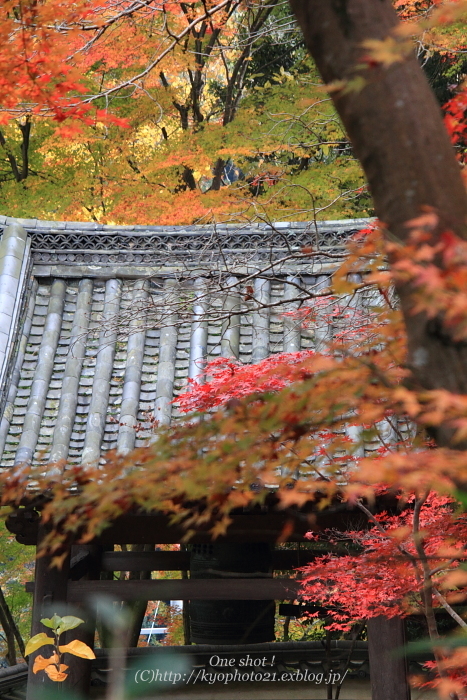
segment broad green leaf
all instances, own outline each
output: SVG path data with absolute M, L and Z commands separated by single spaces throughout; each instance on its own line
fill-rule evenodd
M 54 614 L 52 618 L 45 618 L 41 619 L 41 623 L 45 626 L 52 629 L 56 630 L 60 624 L 62 620 L 62 618 L 56 614 Z
M 63 616 L 61 620 L 58 630 L 59 634 L 66 631 L 73 629 L 80 625 L 84 623 L 84 620 L 74 616 Z
M 28 642 L 27 642 L 24 655 L 27 656 L 34 652 L 42 646 L 50 644 L 54 645 L 55 641 L 52 637 L 48 637 L 46 633 L 40 633 L 32 637 Z
M 55 626 L 51 618 L 44 618 L 42 620 L 41 618 L 41 623 L 45 626 L 52 629 L 55 629 Z
M 88 659 L 92 659 L 96 658 L 94 653 L 90 647 L 84 643 L 78 640 L 74 640 L 66 645 L 59 646 L 60 653 L 69 653 L 82 658 Z

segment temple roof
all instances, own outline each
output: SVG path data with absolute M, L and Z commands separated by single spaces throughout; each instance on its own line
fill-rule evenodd
M 367 219 L 314 223 L 237 224 L 177 227 L 111 226 L 89 223 L 16 220 L 0 217 L 3 234 L 0 244 L 0 416 L 0 467 L 68 459 L 75 463 L 96 463 L 105 451 L 116 448 L 124 453 L 149 441 L 155 422 L 166 424 L 178 413 L 172 401 L 186 386 L 188 378 L 202 377 L 204 361 L 221 356 L 236 358 L 245 363 L 257 362 L 273 353 L 316 347 L 328 329 L 302 330 L 299 320 L 283 313 L 299 307 L 310 293 L 326 286 L 329 275 L 343 251 L 344 240 L 367 224 Z M 314 257 L 304 256 L 303 249 L 313 248 Z

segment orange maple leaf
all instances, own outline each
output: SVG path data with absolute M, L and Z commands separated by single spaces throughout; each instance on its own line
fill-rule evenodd
M 68 669 L 68 666 L 64 664 L 60 664 L 59 667 L 52 665 L 47 666 L 44 670 L 45 672 L 52 681 L 59 682 L 63 682 L 68 676 L 68 674 L 64 672 Z
M 35 674 L 42 670 L 45 670 L 48 666 L 56 664 L 59 662 L 59 657 L 55 652 L 50 658 L 46 658 L 41 655 L 39 655 L 35 658 L 33 668 L 33 673 Z

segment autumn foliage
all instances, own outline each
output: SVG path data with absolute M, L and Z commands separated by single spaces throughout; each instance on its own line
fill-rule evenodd
M 214 0 L 207 2 L 83 2 L 7 2 L 1 29 L 0 74 L 0 200 L 11 215 L 29 218 L 88 220 L 104 223 L 153 223 L 169 225 L 212 221 L 346 218 L 372 215 L 372 206 L 361 169 L 313 64 L 307 58 L 301 37 L 292 22 L 285 4 L 276 0 Z M 430 70 L 463 159 L 462 96 L 455 96 L 464 76 L 462 24 L 463 3 L 429 3 L 405 1 L 394 3 L 404 21 L 402 36 L 367 46 L 368 68 L 402 60 L 417 36 L 421 62 Z
M 442 387 L 421 386 L 408 363 L 406 329 L 393 289 L 411 289 L 411 315 L 424 315 L 444 344 L 458 347 L 467 341 L 467 244 L 447 228 L 441 231 L 438 212 L 426 205 L 406 226 L 407 242 L 395 239 L 382 223 L 358 235 L 330 281 L 294 318 L 314 332 L 332 323 L 335 335 L 313 351 L 272 357 L 248 368 L 228 359 L 208 364 L 202 382 L 192 384 L 178 404 L 189 416 L 169 429 L 159 429 L 155 443 L 128 456 L 111 454 L 96 468 L 58 464 L 50 473 L 23 466 L 2 477 L 2 502 L 19 508 L 37 492 L 50 495 L 42 513 L 51 533 L 44 543 L 60 562 L 64 546 L 75 540 L 89 541 L 116 517 L 135 508 L 166 511 L 186 527 L 187 539 L 196 528 L 209 528 L 214 537 L 226 533 L 232 509 L 261 504 L 272 491 L 280 507 L 295 512 L 312 501 L 317 509 L 336 502 L 360 509 L 367 517 L 367 529 L 327 537 L 331 545 L 344 542 L 350 551 L 342 557 L 329 553 L 306 570 L 304 594 L 328 607 L 331 626 L 347 629 L 354 621 L 374 615 L 404 615 L 422 609 L 429 625 L 440 683 L 459 692 L 467 681 L 460 669 L 465 656 L 438 654 L 435 606 L 457 615 L 452 605 L 464 595 L 465 516 L 457 508 L 466 491 L 467 397 Z M 17 211 L 23 214 L 32 203 L 43 212 L 55 211 L 41 178 L 48 167 L 69 185 L 63 206 L 64 216 L 126 223 L 152 219 L 163 225 L 225 217 L 266 219 L 284 208 L 295 219 L 324 218 L 337 210 L 344 216 L 369 213 L 370 207 L 360 168 L 351 157 L 346 137 L 321 86 L 306 84 L 312 69 L 297 43 L 289 51 L 290 66 L 277 65 L 270 76 L 253 72 L 256 40 L 284 39 L 276 3 L 221 0 L 198 3 L 2 3 L 7 17 L 0 30 L 0 92 L 5 160 L 13 172 L 4 189 L 6 196 L 31 175 L 26 159 L 32 123 L 40 136 L 35 165 L 38 180 L 22 189 Z M 457 26 L 466 10 L 464 3 L 395 3 L 405 20 L 395 35 L 366 43 L 362 71 L 388 70 L 411 52 L 413 35 L 428 37 L 427 49 L 451 60 L 460 40 Z M 460 68 L 458 81 L 444 101 L 445 124 L 465 170 L 466 100 Z M 398 497 L 402 512 L 373 515 L 374 496 L 389 491 Z M 62 679 L 61 658 L 54 656 L 36 666 Z M 357 91 L 365 86 L 365 73 L 358 84 L 330 86 L 330 91 Z M 235 199 L 220 192 L 238 176 Z M 312 266 L 314 254 L 308 247 L 301 254 Z M 210 413 L 203 421 L 190 412 Z M 314 190 L 308 186 L 312 168 Z
M 304 568 L 303 593 L 305 599 L 322 604 L 326 611 L 328 629 L 349 631 L 356 623 L 378 616 L 393 617 L 424 616 L 435 654 L 435 661 L 425 663 L 426 669 L 435 672 L 434 679 L 428 680 L 422 676 L 412 678 L 415 685 L 439 687 L 441 691 L 462 693 L 467 683 L 465 664 L 465 652 L 450 654 L 437 648 L 440 638 L 435 610 L 445 610 L 451 617 L 451 623 L 465 630 L 466 622 L 452 606 L 465 602 L 467 582 L 465 540 L 467 523 L 465 513 L 455 515 L 456 505 L 452 499 L 429 492 L 420 497 L 411 496 L 404 502 L 402 512 L 396 515 L 387 513 L 373 514 L 360 504 L 369 519 L 368 529 L 344 532 L 330 531 L 319 534 L 310 533 L 310 539 L 322 543 L 335 552 L 318 557 L 314 563 Z
M 50 680 L 57 682 L 63 682 L 68 676 L 67 672 L 69 665 L 62 663 L 62 654 L 68 654 L 90 660 L 95 658 L 94 651 L 84 643 L 78 640 L 73 640 L 64 645 L 59 642 L 62 634 L 81 625 L 84 621 L 74 616 L 69 615 L 61 617 L 54 613 L 52 618 L 41 618 L 42 625 L 51 630 L 54 636 L 50 638 L 46 633 L 42 632 L 32 637 L 28 642 L 25 649 L 25 657 L 29 656 L 44 646 L 52 647 L 53 651 L 50 657 L 39 655 L 35 656 L 32 670 L 35 675 L 43 670 Z
M 337 549 L 341 554 L 324 554 L 304 569 L 304 589 L 307 599 L 321 602 L 327 607 L 331 621 L 330 628 L 348 630 L 354 621 L 378 616 L 397 617 L 415 614 L 423 610 L 424 604 L 420 597 L 423 592 L 423 574 L 419 557 L 414 540 L 414 496 L 401 503 L 402 513 L 393 516 L 386 512 L 374 514 L 367 530 L 339 532 L 332 530 L 322 534 L 310 533 L 309 539 L 318 541 L 322 538 Z M 464 544 L 466 521 L 465 515 L 453 519 L 453 499 L 438 496 L 431 491 L 421 507 L 418 527 L 423 530 L 423 545 L 427 558 L 431 559 L 437 586 L 441 590 L 448 588 L 453 583 L 467 582 L 467 577 L 458 565 L 465 555 Z M 463 600 L 464 594 L 452 593 L 452 599 Z M 354 551 L 354 555 L 341 553 L 345 549 Z

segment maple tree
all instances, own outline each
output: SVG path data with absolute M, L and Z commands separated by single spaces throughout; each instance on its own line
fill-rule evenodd
M 334 5 L 302 0 L 293 4 L 308 44 L 367 175 L 384 236 L 374 230 L 361 239 L 333 279 L 333 289 L 318 296 L 327 298 L 337 319 L 342 313 L 339 297 L 349 298 L 376 285 L 378 300 L 358 319 L 361 332 L 345 337 L 324 351 L 266 361 L 249 370 L 231 363 L 207 369 L 217 374 L 213 383 L 187 398 L 186 408 L 226 406 L 213 412 L 209 421 L 188 422 L 160 432 L 155 447 L 127 456 L 111 455 L 102 469 L 64 468 L 59 477 L 36 473 L 38 488 L 51 494 L 42 516 L 56 528 L 46 543 L 60 556 L 60 547 L 78 535 L 89 540 L 111 519 L 137 505 L 148 510 L 157 507 L 174 512 L 189 530 L 214 518 L 213 535 L 225 533 L 231 508 L 263 501 L 271 485 L 284 508 L 300 506 L 313 498 L 344 497 L 352 501 L 372 494 L 372 485 L 383 482 L 419 496 L 432 488 L 441 493 L 465 485 L 465 434 L 467 403 L 465 388 L 466 286 L 465 248 L 467 201 L 459 167 L 443 125 L 438 106 L 415 59 L 408 52 L 409 40 L 417 26 L 402 27 L 389 3 L 348 0 L 341 14 Z M 463 123 L 464 98 L 461 93 L 447 104 L 447 124 L 460 147 L 465 134 Z M 4 502 L 19 503 L 24 498 L 27 469 L 5 478 Z M 437 24 L 460 16 L 461 3 L 453 8 L 440 6 L 420 21 L 424 31 L 435 31 Z M 401 302 L 401 312 L 391 302 L 391 283 L 395 283 Z M 108 96 L 125 81 L 128 88 L 132 82 L 127 76 L 107 89 Z M 320 316 L 321 308 L 311 306 L 309 323 Z M 376 446 L 371 454 L 359 455 L 369 442 Z M 353 272 L 364 276 L 359 283 L 348 282 Z M 426 443 L 426 430 L 438 447 Z M 190 162 L 181 160 L 176 165 L 190 169 Z M 194 502 L 203 504 L 197 511 L 189 505 Z M 313 253 L 305 250 L 302 255 L 313 260 Z M 189 110 L 197 107 L 190 96 Z M 388 427 L 395 439 L 387 440 Z M 389 256 L 391 271 L 384 269 Z M 70 486 L 78 490 L 70 497 Z
M 383 615 L 387 618 L 404 617 L 422 612 L 425 617 L 430 638 L 434 646 L 435 663 L 430 661 L 425 664 L 428 669 L 437 669 L 440 675 L 435 682 L 420 678 L 414 679 L 417 684 L 434 685 L 461 693 L 467 683 L 465 664 L 459 659 L 446 663 L 442 652 L 435 606 L 442 607 L 460 629 L 465 630 L 467 623 L 451 605 L 465 600 L 466 571 L 458 567 L 465 559 L 466 513 L 454 516 L 452 499 L 438 496 L 432 492 L 411 499 L 402 514 L 391 515 L 386 512 L 373 515 L 363 504 L 358 504 L 369 518 L 368 530 L 340 532 L 310 533 L 310 540 L 323 540 L 350 553 L 328 554 L 319 557 L 304 569 L 303 595 L 305 599 L 323 604 L 329 617 L 327 629 L 350 630 L 355 623 Z
M 303 30 L 307 44 L 326 83 L 334 84 L 333 100 L 352 141 L 355 151 L 365 170 L 378 215 L 385 224 L 390 235 L 410 248 L 411 222 L 427 206 L 436 211 L 436 223 L 419 236 L 419 245 L 432 248 L 433 271 L 437 267 L 446 279 L 453 273 L 446 269 L 447 257 L 435 259 L 437 246 L 447 245 L 443 237 L 449 235 L 463 239 L 466 234 L 467 194 L 433 95 L 415 59 L 404 45 L 406 33 L 390 3 L 371 5 L 361 0 L 355 0 L 347 4 L 344 17 L 330 6 L 312 2 L 292 3 Z M 426 309 L 414 304 L 413 281 L 410 277 L 395 279 L 408 333 L 409 360 L 413 380 L 420 386 L 429 389 L 443 388 L 458 394 L 464 393 L 465 364 L 462 346 L 455 339 L 456 332 L 444 327 L 443 311 L 433 323 Z M 466 9 L 461 3 L 441 7 L 429 19 L 430 24 L 450 21 Z M 453 432 L 441 426 L 434 430 L 438 443 L 450 444 Z M 365 82 L 360 91 L 344 89 L 359 77 Z M 407 129 L 409 123 L 418 125 L 409 138 Z M 393 110 L 388 110 L 388 94 L 395 101 Z M 413 257 L 417 248 L 416 244 L 410 249 Z
M 318 477 L 318 487 L 325 490 L 322 481 L 330 481 L 329 468 L 341 484 L 344 474 L 355 483 L 370 476 L 377 493 L 386 491 L 373 482 L 384 473 L 389 483 L 397 483 L 394 472 L 399 466 L 406 478 L 403 514 L 373 514 L 364 504 L 351 484 L 348 490 L 351 500 L 368 516 L 369 530 L 310 534 L 310 540 L 341 546 L 343 542 L 353 553 L 346 555 L 328 554 L 320 557 L 304 569 L 303 597 L 315 603 L 320 601 L 327 608 L 332 621 L 328 629 L 349 630 L 354 622 L 380 616 L 401 617 L 423 610 L 435 654 L 435 662 L 428 662 L 426 666 L 439 672 L 438 680 L 414 679 L 420 685 L 436 685 L 443 692 L 460 693 L 466 685 L 465 655 L 462 651 L 445 658 L 438 648 L 441 644 L 435 612 L 435 606 L 444 608 L 463 630 L 467 623 L 450 605 L 465 600 L 467 575 L 459 565 L 465 561 L 466 518 L 464 513 L 455 514 L 454 500 L 428 491 L 435 473 L 426 469 L 427 456 L 433 466 L 438 462 L 444 472 L 450 471 L 444 460 L 446 454 L 437 454 L 428 442 L 423 449 L 421 442 L 414 455 L 414 436 L 406 433 L 400 424 L 401 417 L 386 409 L 385 418 L 372 425 L 366 424 L 361 434 L 366 442 L 375 438 L 376 428 L 379 445 L 370 460 L 356 458 L 359 448 L 352 439 L 342 437 L 342 428 L 336 431 L 329 429 L 329 413 L 325 413 L 320 425 L 306 426 L 319 439 L 312 462 Z M 306 361 L 316 354 L 310 351 L 272 357 L 255 366 L 243 366 L 226 359 L 215 360 L 206 367 L 210 380 L 207 384 L 192 383 L 190 391 L 180 397 L 179 402 L 183 410 L 208 410 L 223 404 L 230 404 L 245 396 L 263 400 L 265 392 L 279 392 L 302 373 L 307 374 Z M 381 352 L 381 329 L 387 323 L 385 331 L 396 334 L 395 319 L 377 313 L 369 316 L 348 307 L 344 300 L 331 296 L 311 309 L 301 309 L 299 316 L 314 327 L 321 320 L 329 324 L 341 315 L 347 322 L 342 332 L 337 334 L 333 350 L 341 357 L 358 352 L 359 362 L 374 362 L 376 347 Z M 464 422 L 453 413 L 447 396 L 432 397 L 421 423 L 427 427 L 435 425 L 445 416 L 441 402 L 446 401 L 457 429 L 463 430 Z M 348 375 L 342 383 L 334 381 L 341 391 L 339 408 L 350 425 L 352 413 L 360 419 L 368 396 L 359 396 L 358 408 L 349 413 L 343 392 L 344 386 L 358 395 L 364 388 L 354 388 L 355 375 Z M 446 312 L 451 300 L 462 290 L 448 290 L 452 295 L 450 301 L 426 296 L 427 288 L 418 280 L 419 296 L 423 308 L 431 308 L 433 315 L 441 308 Z M 287 479 L 294 473 L 295 489 L 311 484 L 304 473 L 303 463 L 294 471 L 284 470 Z M 416 402 L 409 408 L 409 401 L 416 395 L 399 387 L 395 392 L 413 415 Z M 409 255 L 403 258 L 402 270 L 411 265 L 419 276 L 428 271 Z M 359 256 L 349 257 L 340 272 L 342 282 L 358 258 L 361 265 L 361 246 Z M 404 350 L 399 346 L 399 353 L 386 344 L 383 351 L 396 363 L 401 361 Z M 416 226 L 437 224 L 436 217 L 432 214 L 412 223 L 417 234 Z M 365 247 L 375 253 L 374 232 L 368 231 Z M 459 324 L 459 305 L 454 304 L 451 314 L 445 314 Z M 388 273 L 375 272 L 369 277 L 381 282 Z M 315 393 L 313 403 L 318 413 L 323 404 Z M 284 499 L 286 503 L 301 503 L 296 494 Z M 364 467 L 349 474 L 348 463 Z M 415 485 L 417 493 L 407 497 L 407 488 Z M 373 369 L 381 381 L 381 365 Z M 380 286 L 381 295 L 388 302 L 387 292 Z M 381 261 L 372 260 L 376 272 Z M 445 243 L 448 249 L 454 242 L 448 238 Z M 267 484 L 273 479 L 270 472 L 266 474 Z M 405 373 L 400 366 L 399 380 Z M 324 396 L 329 397 L 329 383 Z M 294 452 L 298 441 L 294 435 Z M 367 345 L 370 338 L 377 344 Z
M 97 8 L 94 28 L 92 6 L 82 28 L 75 27 L 71 36 L 76 51 L 70 54 L 69 65 L 83 72 L 81 104 L 87 115 L 93 105 L 104 99 L 110 119 L 81 117 L 79 133 L 73 110 L 57 136 L 56 123 L 28 112 L 4 127 L 5 174 L 2 195 L 12 214 L 50 218 L 80 218 L 121 223 L 145 223 L 148 218 L 163 223 L 188 223 L 208 218 L 242 218 L 253 215 L 284 217 L 284 207 L 293 209 L 295 218 L 307 218 L 311 204 L 317 216 L 332 215 L 342 217 L 368 213 L 369 200 L 360 167 L 349 154 L 344 135 L 327 98 L 317 90 L 310 96 L 309 70 L 297 31 L 292 28 L 284 2 L 208 3 L 209 16 L 202 3 L 131 4 L 113 23 L 102 8 Z M 316 179 L 311 191 L 307 182 L 307 168 L 312 164 Z M 239 177 L 233 193 L 218 190 Z M 27 145 L 22 133 L 23 122 L 29 124 Z M 144 220 L 136 202 L 145 199 Z M 125 117 L 128 130 L 113 124 Z M 28 178 L 21 176 L 26 153 Z M 126 55 L 121 52 L 122 43 L 130 47 Z M 71 29 L 67 29 L 67 47 Z M 53 195 L 60 188 L 60 198 Z
M 341 218 L 365 215 L 373 211 L 362 172 L 328 98 L 320 91 L 318 75 L 304 55 L 302 41 L 289 16 L 286 3 L 279 0 L 258 0 L 252 3 L 233 1 L 204 3 L 122 2 L 103 4 L 86 3 L 53 7 L 60 23 L 50 22 L 51 8 L 34 7 L 18 17 L 11 13 L 3 33 L 16 39 L 10 46 L 26 59 L 19 64 L 21 90 L 8 83 L 9 98 L 4 103 L 0 145 L 4 152 L 1 198 L 11 214 L 27 217 L 81 219 L 119 223 L 144 223 L 149 220 L 170 224 L 212 220 L 236 220 L 254 217 L 276 219 Z M 420 57 L 442 87 L 440 97 L 445 103 L 464 68 L 456 53 L 462 42 L 457 29 L 437 33 L 436 24 L 424 32 Z M 397 3 L 403 17 L 428 12 L 430 8 L 422 3 Z M 34 65 L 30 64 L 27 41 L 34 42 Z M 144 220 L 138 203 L 145 199 Z M 5 64 L 13 58 L 7 52 Z

